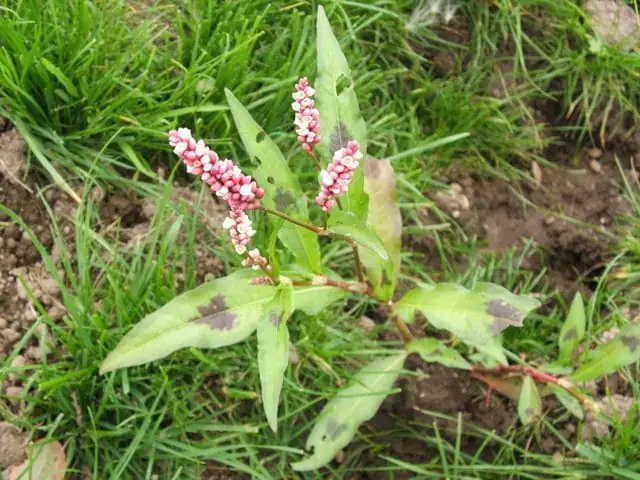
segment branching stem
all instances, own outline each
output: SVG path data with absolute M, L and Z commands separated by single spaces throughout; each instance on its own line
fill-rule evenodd
M 478 366 L 474 366 L 471 371 L 474 374 L 487 374 L 499 376 L 514 374 L 530 377 L 539 383 L 552 384 L 556 385 L 564 389 L 582 403 L 584 407 L 598 413 L 600 408 L 590 399 L 583 394 L 577 387 L 567 380 L 557 377 L 553 375 L 533 368 L 520 365 L 501 365 L 494 368 L 486 368 Z M 482 375 L 475 377 L 482 379 Z

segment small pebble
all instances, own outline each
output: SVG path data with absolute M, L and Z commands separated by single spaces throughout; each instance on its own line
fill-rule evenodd
M 11 328 L 5 328 L 2 332 L 2 336 L 8 343 L 12 343 L 16 341 L 20 338 L 20 334 L 18 332 Z
M 587 154 L 590 158 L 596 159 L 600 158 L 603 154 L 603 152 L 601 149 L 597 148 L 593 147 L 595 148 L 588 148 L 585 150 Z
M 8 397 L 11 404 L 15 406 L 18 405 L 21 400 L 24 393 L 24 388 L 19 386 L 8 386 L 5 392 L 7 397 Z
M 291 342 L 289 345 L 289 360 L 291 364 L 296 365 L 300 362 L 300 358 L 296 348 Z
M 596 173 L 600 173 L 601 171 L 601 165 L 597 160 L 593 159 L 589 161 L 589 167 L 592 171 Z
M 8 325 L 8 321 L 5 319 L 1 317 L 0 318 L 0 329 L 3 329 L 7 327 Z
M 362 316 L 359 321 L 359 324 L 362 329 L 368 332 L 371 331 L 376 328 L 376 323 L 370 318 L 366 316 Z
M 40 347 L 34 346 L 33 347 L 29 347 L 25 353 L 28 358 L 39 361 L 41 359 L 42 355 L 42 351 Z
M 545 225 L 550 225 L 555 221 L 555 217 L 550 216 L 546 216 L 543 221 Z
M 531 165 L 531 171 L 532 175 L 537 183 L 541 183 L 542 179 L 542 171 L 539 165 L 536 161 L 533 161 Z
M 48 295 L 55 296 L 59 293 L 60 289 L 59 290 L 58 284 L 56 280 L 52 278 L 47 278 L 40 281 L 40 286 L 43 292 Z

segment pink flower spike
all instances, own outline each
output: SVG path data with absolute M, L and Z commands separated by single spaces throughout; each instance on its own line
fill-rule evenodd
M 338 150 L 334 153 L 332 161 L 326 169 L 320 172 L 320 180 L 321 188 L 319 193 L 315 200 L 325 213 L 332 208 L 336 203 L 335 199 L 347 191 L 354 171 L 359 166 L 359 161 L 363 156 L 358 143 L 355 141 L 349 141 L 346 147 Z
M 315 145 L 320 142 L 319 130 L 320 124 L 318 110 L 314 108 L 315 103 L 312 98 L 316 91 L 310 86 L 306 77 L 300 79 L 295 86 L 295 91 L 292 96 L 294 101 L 292 104 L 292 108 L 295 114 L 294 124 L 296 128 L 297 137 L 303 148 L 306 152 L 311 153 Z
M 179 128 L 168 133 L 170 147 L 174 147 L 174 153 L 183 160 L 188 173 L 200 176 L 220 198 L 227 202 L 232 210 L 250 210 L 257 209 L 260 204 L 259 200 L 264 197 L 264 190 L 258 187 L 251 177 L 243 174 L 240 169 L 229 159 L 221 160 L 216 152 L 212 150 L 201 140 L 197 141 L 193 138 L 190 130 L 186 128 Z
M 269 271 L 272 269 L 268 264 L 268 260 L 261 255 L 260 251 L 256 248 L 248 252 L 247 257 L 243 260 L 242 265 L 246 267 L 251 266 L 255 270 L 263 269 Z
M 247 246 L 251 238 L 256 233 L 252 226 L 252 222 L 243 210 L 232 210 L 227 218 L 226 217 L 223 223 L 223 228 L 229 231 L 229 235 L 237 253 L 241 255 L 247 251 Z

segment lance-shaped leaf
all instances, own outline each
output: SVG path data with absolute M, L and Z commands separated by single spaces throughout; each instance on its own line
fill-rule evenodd
M 274 286 L 266 285 L 254 285 L 249 282 L 256 275 L 252 272 L 240 271 L 231 275 L 211 281 L 180 295 L 153 313 L 146 317 L 124 336 L 114 351 L 110 353 L 100 367 L 102 373 L 125 367 L 143 364 L 162 358 L 179 349 L 187 347 L 206 348 L 216 348 L 237 343 L 245 339 L 255 331 L 263 307 L 274 295 L 276 290 Z
M 536 385 L 533 379 L 529 376 L 525 376 L 522 386 L 518 403 L 518 412 L 520 420 L 524 425 L 528 425 L 541 416 L 542 410 L 542 406 L 540 396 Z
M 406 347 L 409 352 L 415 352 L 419 354 L 424 361 L 434 363 L 439 363 L 449 367 L 463 369 L 470 369 L 469 363 L 454 349 L 449 347 L 442 341 L 432 338 L 426 338 L 415 340 L 407 345 Z
M 557 385 L 549 384 L 548 387 L 565 408 L 573 415 L 580 420 L 582 420 L 584 416 L 583 408 L 580 402 L 572 395 L 564 389 Z
M 282 211 L 299 220 L 308 223 L 308 214 L 306 198 L 296 178 L 292 173 L 283 154 L 274 142 L 255 121 L 250 114 L 230 90 L 225 90 L 228 103 L 245 148 L 249 156 L 258 160 L 261 164 L 253 173 L 259 185 L 265 190 L 265 195 L 262 201 L 267 207 Z M 306 229 L 285 221 L 278 233 L 278 237 L 285 247 L 292 252 L 300 265 L 312 272 L 317 273 L 321 271 L 320 250 L 316 234 Z M 275 222 L 279 220 L 270 217 L 270 221 Z
M 586 326 L 586 316 L 583 298 L 580 293 L 577 293 L 572 302 L 569 312 L 560 332 L 559 341 L 559 360 L 566 361 L 570 360 L 572 353 L 584 337 Z
M 592 351 L 585 354 L 583 365 L 571 375 L 571 379 L 575 382 L 582 382 L 596 379 L 614 372 L 623 367 L 634 363 L 640 359 L 640 324 L 636 323 L 629 323 L 623 327 L 618 335 L 610 342 L 600 345 Z
M 376 297 L 382 301 L 387 301 L 392 298 L 398 278 L 400 263 L 402 224 L 401 212 L 396 200 L 396 181 L 394 172 L 390 162 L 385 160 L 366 159 L 364 166 L 364 188 L 369 197 L 369 201 L 367 223 L 372 226 L 382 241 L 389 256 L 388 260 L 383 260 L 369 251 L 361 249 L 361 259 L 366 268 L 368 278 L 373 288 Z
M 289 361 L 289 334 L 286 323 L 293 310 L 293 291 L 290 284 L 283 282 L 279 286 L 274 298 L 265 305 L 257 329 L 258 353 L 258 362 L 261 386 L 263 405 L 268 422 L 273 431 L 277 432 L 277 419 L 278 405 L 285 372 Z
M 500 286 L 480 282 L 473 290 L 451 283 L 444 283 L 429 287 L 421 287 L 410 291 L 400 300 L 395 305 L 396 312 L 407 322 L 413 322 L 416 311 L 421 311 L 435 327 L 448 330 L 465 341 L 477 345 L 488 344 L 491 337 L 500 333 L 508 326 L 522 326 L 527 313 L 539 306 L 539 301 L 528 297 L 513 294 Z
M 302 311 L 308 315 L 316 315 L 331 305 L 347 296 L 349 292 L 345 290 L 333 287 L 323 286 L 306 286 L 302 287 L 296 286 L 294 289 L 294 297 L 295 309 Z
M 365 222 L 360 220 L 352 213 L 338 210 L 331 215 L 328 224 L 328 232 L 335 233 L 341 235 L 355 241 L 358 245 L 370 250 L 382 260 L 388 260 L 389 256 L 381 239 L 372 227 Z
M 362 154 L 366 153 L 366 125 L 361 115 L 348 63 L 332 30 L 322 6 L 319 6 L 317 17 L 317 76 L 315 85 L 317 105 L 320 115 L 320 138 L 319 151 L 326 159 L 331 159 L 336 151 L 344 147 L 348 141 L 355 140 L 359 143 Z M 362 168 L 358 167 L 355 171 L 350 183 L 348 192 L 341 199 L 344 210 L 353 213 L 362 220 L 366 219 L 367 201 L 364 186 Z
M 253 285 L 251 280 L 260 275 L 252 270 L 241 270 L 231 275 L 208 282 L 180 295 L 142 320 L 126 334 L 115 349 L 107 357 L 100 367 L 101 373 L 158 360 L 182 348 L 190 347 L 203 348 L 218 348 L 243 341 L 255 331 L 264 305 L 275 295 L 276 287 L 269 285 Z M 326 286 L 312 286 L 294 288 L 294 307 L 312 316 L 346 295 L 343 290 Z
M 360 370 L 351 384 L 339 390 L 323 409 L 307 440 L 306 449 L 314 452 L 311 456 L 299 462 L 292 464 L 293 469 L 297 471 L 306 471 L 319 468 L 330 462 L 340 450 L 352 440 L 360 424 L 372 418 L 389 392 L 398 376 L 406 355 L 405 351 L 404 353 L 376 360 L 367 365 Z

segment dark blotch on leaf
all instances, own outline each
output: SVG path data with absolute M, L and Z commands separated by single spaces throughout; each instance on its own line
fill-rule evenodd
M 532 408 L 526 408 L 525 410 L 525 414 L 530 417 L 532 417 L 536 416 L 536 411 Z
M 511 323 L 503 319 L 499 318 L 496 318 L 490 325 L 490 330 L 492 334 L 496 335 L 505 330 L 508 326 L 512 325 Z
M 378 178 L 381 173 L 380 164 L 379 160 L 369 158 L 365 160 L 363 170 L 365 177 Z
M 198 307 L 198 310 L 202 316 L 200 318 L 194 319 L 194 323 L 207 325 L 212 329 L 225 330 L 229 330 L 233 328 L 236 315 L 228 311 L 224 299 L 223 295 L 216 295 L 208 305 Z
M 339 123 L 330 135 L 330 151 L 331 157 L 338 150 L 346 145 L 346 142 L 350 139 L 350 135 L 348 129 L 343 123 Z
M 441 349 L 437 348 L 431 352 L 431 355 L 435 355 L 438 356 L 443 354 L 443 351 Z
M 260 131 L 256 136 L 256 142 L 259 143 L 260 143 L 265 140 L 266 136 L 266 134 L 264 131 Z
M 281 211 L 286 211 L 291 206 L 295 204 L 295 199 L 291 192 L 283 190 L 282 188 L 278 188 L 276 192 L 275 199 L 276 208 Z
M 267 182 L 272 185 L 275 184 L 275 180 L 272 176 L 268 176 L 267 178 Z
M 336 90 L 336 94 L 339 96 L 343 93 L 345 89 L 349 88 L 351 85 L 351 81 L 346 75 L 342 74 L 341 74 L 336 81 L 336 85 L 335 86 Z
M 383 286 L 391 284 L 392 282 L 388 275 L 387 270 L 385 267 L 382 271 L 381 285 Z
M 327 437 L 332 441 L 336 440 L 342 433 L 348 430 L 348 426 L 346 424 L 342 424 L 338 425 L 334 419 L 329 419 L 327 422 L 327 428 L 326 433 L 323 437 L 324 441 Z
M 640 339 L 636 336 L 621 336 L 621 340 L 623 344 L 629 348 L 631 352 L 635 352 L 638 347 L 640 344 Z
M 577 330 L 576 328 L 572 328 L 568 330 L 564 336 L 563 340 L 565 341 L 569 341 L 577 338 Z
M 269 313 L 269 318 L 272 323 L 276 328 L 278 327 L 282 317 L 277 313 L 277 312 L 273 311 Z
M 490 300 L 487 305 L 487 313 L 493 316 L 497 317 L 506 321 L 510 324 L 514 324 L 521 325 L 523 319 L 520 311 L 505 301 L 501 300 Z

